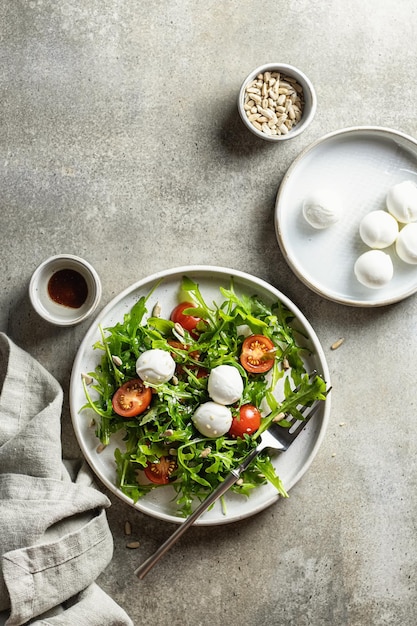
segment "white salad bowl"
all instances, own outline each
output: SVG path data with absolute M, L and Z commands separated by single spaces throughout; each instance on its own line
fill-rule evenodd
M 81 344 L 73 366 L 70 387 L 70 403 L 72 419 L 76 435 L 83 454 L 95 473 L 107 488 L 122 500 L 138 510 L 165 521 L 180 523 L 183 519 L 176 511 L 175 492 L 172 486 L 155 489 L 135 503 L 117 487 L 114 453 L 117 447 L 123 449 L 123 438 L 121 432 L 112 436 L 110 444 L 103 450 L 91 424 L 92 413 L 81 408 L 87 403 L 82 381 L 86 373 L 94 371 L 101 357 L 93 347 L 94 343 L 100 340 L 99 324 L 106 329 L 122 321 L 124 316 L 142 296 L 146 296 L 153 290 L 146 305 L 150 313 L 157 302 L 162 307 L 161 316 L 167 318 L 177 304 L 182 277 L 187 276 L 197 283 L 204 298 L 210 306 L 214 300 L 220 303 L 222 299 L 219 287 L 230 288 L 232 279 L 235 293 L 260 297 L 268 306 L 279 300 L 296 316 L 294 325 L 303 335 L 303 345 L 307 345 L 310 354 L 306 360 L 307 371 L 317 370 L 330 386 L 328 368 L 322 347 L 312 327 L 298 308 L 282 293 L 261 279 L 232 269 L 204 266 L 193 266 L 176 268 L 155 274 L 136 283 L 124 291 L 105 307 L 88 331 Z M 287 490 L 291 488 L 307 470 L 316 454 L 324 437 L 330 410 L 330 402 L 328 398 L 316 415 L 288 451 L 274 459 L 273 463 Z M 213 525 L 233 522 L 255 514 L 278 500 L 277 490 L 269 483 L 254 490 L 248 498 L 232 493 L 226 495 L 227 515 L 218 502 L 195 523 L 202 525 Z

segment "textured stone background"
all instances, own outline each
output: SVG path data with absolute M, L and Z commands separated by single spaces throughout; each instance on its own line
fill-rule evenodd
M 144 515 L 113 498 L 109 518 L 115 541 L 115 557 L 98 582 L 125 608 L 135 623 L 163 626 L 277 625 L 306 626 L 414 626 L 417 611 L 416 562 L 417 479 L 415 421 L 415 389 L 416 297 L 377 310 L 349 308 L 321 299 L 295 277 L 278 248 L 273 223 L 274 199 L 283 176 L 295 157 L 314 140 L 331 131 L 357 125 L 379 125 L 417 136 L 416 8 L 414 2 L 302 0 L 291 2 L 263 0 L 141 2 L 134 0 L 4 0 L 0 3 L 1 107 L 0 130 L 0 328 L 31 353 L 56 376 L 64 388 L 63 445 L 65 456 L 79 456 L 68 409 L 68 386 L 73 359 L 90 322 L 71 329 L 53 328 L 38 318 L 29 303 L 27 289 L 32 271 L 49 255 L 66 252 L 84 257 L 94 265 L 103 281 L 103 306 L 123 289 L 155 271 L 191 264 L 208 264 L 234 268 L 259 276 L 286 293 L 301 309 L 315 328 L 327 356 L 333 383 L 332 415 L 327 435 L 316 459 L 287 502 L 279 502 L 253 518 L 227 526 L 193 528 L 142 582 L 133 579 L 132 572 L 173 530 L 172 526 Z M 298 138 L 275 146 L 260 141 L 242 127 L 235 101 L 242 80 L 255 66 L 275 60 L 296 65 L 309 75 L 317 90 L 318 108 L 314 123 Z M 128 518 L 141 548 L 128 552 L 123 527 Z M 335 352 L 329 346 L 341 336 L 346 342 Z

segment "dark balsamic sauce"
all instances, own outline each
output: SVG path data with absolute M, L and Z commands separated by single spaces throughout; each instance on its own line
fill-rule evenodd
M 78 309 L 85 303 L 88 295 L 88 287 L 85 278 L 77 271 L 70 269 L 63 269 L 54 273 L 49 280 L 48 285 L 48 293 L 51 299 L 58 304 L 71 308 Z

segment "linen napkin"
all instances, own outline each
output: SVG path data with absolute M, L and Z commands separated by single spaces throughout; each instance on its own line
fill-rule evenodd
M 25 624 L 67 626 L 134 626 L 129 617 L 94 581 L 111 561 L 113 553 L 113 540 L 107 521 L 105 510 L 111 503 L 106 496 L 94 488 L 91 474 L 84 463 L 81 467 L 62 461 L 60 427 L 63 393 L 59 383 L 39 363 L 10 340 L 4 333 L 0 334 L 0 610 L 7 626 L 19 626 Z

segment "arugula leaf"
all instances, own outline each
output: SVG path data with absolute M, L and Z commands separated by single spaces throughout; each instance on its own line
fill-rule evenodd
M 309 406 L 317 399 L 325 400 L 327 384 L 318 376 L 311 380 L 305 368 L 304 359 L 309 353 L 308 343 L 298 328 L 293 328 L 294 314 L 278 301 L 269 305 L 256 296 L 236 293 L 232 279 L 228 289 L 220 287 L 221 303 L 206 304 L 198 284 L 185 275 L 180 283 L 183 298 L 196 306 L 185 311 L 203 319 L 196 338 L 185 330 L 183 337 L 176 334 L 175 324 L 169 319 L 147 315 L 150 298 L 158 284 L 145 296 L 140 297 L 119 323 L 105 329 L 100 327 L 101 339 L 92 346 L 102 354 L 92 375 L 94 382 L 89 388 L 83 380 L 86 402 L 83 409 L 93 411 L 97 421 L 96 434 L 106 446 L 114 433 L 122 433 L 124 448 L 115 450 L 115 467 L 118 487 L 135 502 L 160 485 L 145 484 L 139 479 L 146 465 L 168 455 L 176 460 L 175 480 L 172 484 L 179 513 L 186 516 L 190 513 L 195 499 L 203 499 L 222 482 L 231 470 L 240 464 L 272 421 L 281 414 L 299 418 L 301 406 Z M 230 364 L 238 369 L 244 384 L 242 398 L 231 409 L 236 416 L 241 404 L 249 403 L 259 407 L 266 402 L 270 410 L 256 433 L 243 439 L 230 439 L 227 434 L 216 439 L 203 438 L 196 430 L 191 419 L 197 407 L 208 400 L 207 377 L 200 374 L 222 364 Z M 113 413 L 112 395 L 126 381 L 136 377 L 136 360 L 141 353 L 152 348 L 169 351 L 177 364 L 175 378 L 161 385 L 153 385 L 153 397 L 150 409 L 136 418 L 124 419 Z M 239 358 L 245 336 L 242 327 L 249 328 L 252 333 L 268 336 L 276 347 L 275 362 L 270 374 L 248 374 L 240 364 Z M 269 481 L 283 497 L 287 496 L 284 485 L 276 473 L 270 456 L 264 451 L 244 473 L 240 482 L 231 488 L 246 498 L 261 484 Z M 283 376 L 284 399 L 279 403 L 272 391 Z M 290 420 L 285 418 L 279 423 L 289 426 Z

